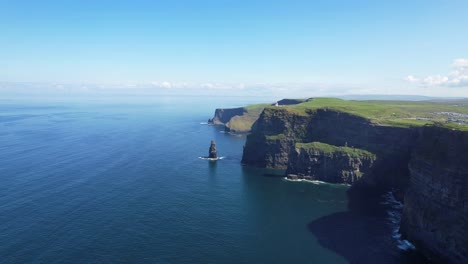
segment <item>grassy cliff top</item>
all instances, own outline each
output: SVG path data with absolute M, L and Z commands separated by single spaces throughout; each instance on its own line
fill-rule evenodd
M 271 104 L 254 104 L 256 105 L 251 105 L 244 107 L 243 108 L 245 112 L 241 115 L 234 116 L 226 125 L 231 129 L 238 132 L 243 132 L 250 131 L 251 128 L 253 124 L 258 118 L 258 117 L 265 107 L 269 106 Z
M 437 124 L 445 127 L 468 131 L 468 100 L 422 101 L 376 101 L 370 100 L 366 101 L 350 100 L 343 100 L 335 98 L 315 98 L 306 102 L 295 105 L 279 107 L 294 113 L 304 115 L 310 111 L 314 111 L 318 109 L 328 109 L 347 113 L 369 119 L 370 121 L 378 124 L 404 127 L 415 126 L 420 126 L 430 124 Z M 268 107 L 275 108 L 273 105 Z
M 264 108 L 271 105 L 272 104 L 267 104 L 263 103 L 265 104 L 257 104 L 249 105 L 243 108 L 248 111 L 255 111 L 253 112 L 257 111 L 261 112 Z
M 309 143 L 296 143 L 295 146 L 296 148 L 311 149 L 319 151 L 329 155 L 336 154 L 345 154 L 355 158 L 362 158 L 366 157 L 375 158 L 375 154 L 372 153 L 368 151 L 361 149 L 343 146 L 336 146 L 327 144 L 320 142 L 311 142 Z

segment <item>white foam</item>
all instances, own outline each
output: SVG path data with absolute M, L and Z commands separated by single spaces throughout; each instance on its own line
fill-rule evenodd
M 210 123 L 206 122 L 200 122 L 201 125 L 208 125 Z
M 221 160 L 225 158 L 225 157 L 212 158 L 204 157 L 198 157 L 199 159 L 212 161 Z
M 402 214 L 403 204 L 397 200 L 392 192 L 388 192 L 382 197 L 385 199 L 381 204 L 389 206 L 387 213 L 387 217 L 388 221 L 392 228 L 392 237 L 396 240 L 398 248 L 405 251 L 410 250 L 414 250 L 415 246 L 407 240 L 403 239 L 399 231 L 401 220 Z
M 321 184 L 329 184 L 327 183 L 322 181 L 314 180 L 298 179 L 289 179 L 286 177 L 282 178 L 287 181 L 296 182 L 307 182 L 318 185 Z

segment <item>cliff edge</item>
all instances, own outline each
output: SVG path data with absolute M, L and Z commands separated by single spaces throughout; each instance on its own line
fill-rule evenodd
M 242 159 L 244 165 L 286 170 L 287 174 L 297 175 L 327 182 L 352 184 L 349 193 L 351 210 L 356 197 L 375 195 L 390 190 L 398 190 L 404 194 L 404 208 L 401 226 L 401 232 L 405 238 L 412 242 L 430 258 L 455 263 L 468 263 L 468 129 L 464 119 L 459 117 L 468 116 L 468 106 L 458 104 L 428 102 L 350 101 L 327 98 L 321 98 L 292 106 L 278 107 L 266 107 L 253 125 L 251 133 L 247 137 Z
M 271 104 L 257 104 L 244 107 L 221 109 L 223 108 L 216 109 L 213 118 L 209 119 L 208 124 L 224 126 L 225 132 L 240 133 L 247 133 L 251 131 L 253 125 L 257 120 L 265 107 L 272 106 L 280 107 L 284 106 L 288 106 L 300 104 L 308 101 L 311 99 L 283 99 Z
M 233 108 L 221 109 L 216 109 L 215 113 L 213 118 L 208 120 L 208 124 L 223 126 L 226 132 L 239 133 L 246 133 L 250 132 L 252 125 L 256 121 L 266 105 L 267 104 L 259 104 L 246 107 Z

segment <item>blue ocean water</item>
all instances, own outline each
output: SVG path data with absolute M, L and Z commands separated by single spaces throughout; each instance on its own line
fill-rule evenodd
M 245 137 L 222 133 L 221 128 L 204 124 L 217 107 L 231 107 L 261 101 L 257 98 L 152 97 L 148 98 L 121 98 L 113 100 L 1 100 L 0 109 L 0 263 L 349 263 L 398 263 L 408 259 L 392 237 L 393 228 L 385 216 L 357 216 L 347 211 L 346 186 L 285 181 L 280 177 L 273 177 L 265 170 L 240 166 Z M 198 159 L 207 154 L 211 139 L 216 141 L 219 154 L 224 159 L 214 162 Z

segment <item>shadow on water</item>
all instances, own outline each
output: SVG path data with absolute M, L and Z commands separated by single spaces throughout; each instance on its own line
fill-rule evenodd
M 285 176 L 285 170 L 269 169 L 264 169 L 264 172 L 261 174 L 265 177 L 280 178 L 286 177 Z
M 313 221 L 308 224 L 308 229 L 317 239 L 320 245 L 342 256 L 350 263 L 368 264 L 381 263 L 410 263 L 414 264 L 430 262 L 416 250 L 403 250 L 398 248 L 396 239 L 392 237 L 392 230 L 396 226 L 389 224 L 387 217 L 387 208 L 381 205 L 383 198 L 375 197 L 376 199 L 360 200 L 354 203 L 352 209 L 344 212 L 340 212 L 325 216 Z
M 217 161 L 208 161 L 209 166 L 210 170 L 210 172 L 214 171 L 216 169 L 217 165 Z
M 265 173 L 263 175 L 264 177 L 277 178 L 281 178 L 285 177 L 285 176 L 281 174 Z
M 217 171 L 217 163 L 219 162 L 210 160 L 208 162 L 209 173 L 210 177 L 215 177 L 217 174 L 216 169 Z

